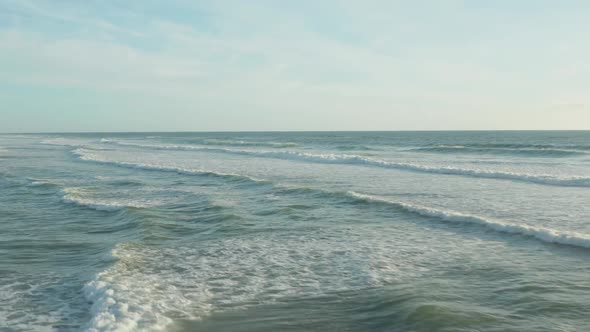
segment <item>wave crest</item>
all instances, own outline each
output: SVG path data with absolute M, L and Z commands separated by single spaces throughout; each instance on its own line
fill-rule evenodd
M 395 201 L 351 191 L 344 194 L 347 196 L 365 202 L 376 202 L 388 204 L 409 212 L 428 217 L 433 217 L 445 221 L 478 224 L 503 233 L 516 234 L 530 236 L 547 243 L 556 243 L 581 247 L 586 248 L 590 248 L 590 236 L 572 232 L 563 232 L 546 228 L 536 227 L 489 219 L 465 213 L 452 211 L 448 211 L 397 201 Z M 124 162 L 102 161 L 95 158 L 91 158 L 78 148 L 77 153 L 81 155 L 81 159 L 90 160 L 127 167 L 163 171 L 171 171 L 183 174 L 196 175 L 210 175 L 233 179 L 238 178 L 256 182 L 271 183 L 267 180 L 257 179 L 242 175 L 193 170 L 173 167 L 161 166 L 145 164 L 136 164 Z M 338 193 L 311 188 L 295 188 L 283 185 L 277 186 L 286 192 L 311 194 L 309 193 L 316 193 L 322 195 L 336 195 L 342 197 L 342 193 Z
M 587 152 L 557 148 L 518 148 L 514 147 L 508 148 L 506 147 L 490 148 L 474 146 L 456 145 L 437 145 L 433 146 L 421 147 L 410 149 L 407 151 L 418 152 L 441 153 L 459 153 L 506 155 L 511 155 L 529 157 L 562 157 L 586 155 L 589 154 Z
M 186 175 L 196 175 L 225 178 L 231 180 L 246 181 L 260 183 L 269 183 L 270 181 L 257 178 L 245 175 L 233 173 L 227 173 L 204 170 L 185 168 L 186 167 L 167 166 L 144 163 L 139 163 L 123 162 L 108 160 L 94 154 L 86 149 L 80 148 L 71 152 L 76 155 L 82 160 L 118 166 L 128 168 L 158 171 L 173 172 Z
M 283 142 L 261 141 L 235 140 L 217 139 L 208 139 L 203 141 L 204 144 L 209 145 L 232 146 L 252 146 L 275 147 L 280 148 L 289 147 L 294 147 L 299 145 L 294 142 Z
M 561 244 L 575 246 L 585 248 L 590 248 L 590 236 L 572 232 L 563 232 L 547 228 L 529 226 L 489 219 L 474 215 L 453 211 L 449 211 L 427 207 L 407 203 L 354 192 L 348 192 L 351 196 L 367 202 L 371 202 L 384 203 L 422 216 L 436 218 L 440 220 L 452 222 L 463 223 L 477 224 L 502 233 L 515 234 L 532 237 L 543 242 Z
M 242 155 L 257 157 L 293 160 L 318 163 L 337 164 L 346 164 L 403 170 L 416 172 L 463 176 L 479 178 L 499 179 L 558 186 L 590 187 L 590 177 L 577 176 L 569 177 L 561 177 L 544 174 L 532 174 L 480 169 L 472 169 L 449 166 L 433 166 L 418 164 L 383 160 L 356 155 L 346 154 L 318 154 L 295 151 L 272 151 L 242 150 L 223 148 L 212 148 L 199 146 L 185 145 L 166 145 L 140 144 L 124 142 L 116 142 L 116 144 L 143 148 L 167 150 L 178 150 L 201 151 Z

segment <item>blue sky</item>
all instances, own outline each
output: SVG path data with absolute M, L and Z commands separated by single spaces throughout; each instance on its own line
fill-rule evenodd
M 590 129 L 590 1 L 539 1 L 453 1 L 352 1 L 216 1 L 0 0 L 0 132 L 75 131 L 206 131 L 229 130 L 437 130 L 518 129 Z

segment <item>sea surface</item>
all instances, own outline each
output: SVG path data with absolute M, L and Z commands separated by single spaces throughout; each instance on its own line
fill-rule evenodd
M 590 132 L 304 132 L 282 133 L 125 133 L 0 135 L 0 331 L 530 331 L 590 331 Z

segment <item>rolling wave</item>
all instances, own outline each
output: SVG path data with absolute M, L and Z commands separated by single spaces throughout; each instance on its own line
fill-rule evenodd
M 216 139 L 208 139 L 203 141 L 204 144 L 209 145 L 232 146 L 252 146 L 275 147 L 279 148 L 290 147 L 294 147 L 299 145 L 294 142 L 283 142 L 261 141 L 252 141 L 238 140 Z
M 480 148 L 499 149 L 557 149 L 580 150 L 590 150 L 590 145 L 572 144 L 541 144 L 519 143 L 468 143 L 464 144 L 460 146 Z
M 376 149 L 374 149 L 365 145 L 358 145 L 351 144 L 347 145 L 339 145 L 334 148 L 341 151 L 372 151 Z
M 258 183 L 268 183 L 271 181 L 256 178 L 250 176 L 232 173 L 227 173 L 204 170 L 193 169 L 173 166 L 163 166 L 154 164 L 123 162 L 107 160 L 98 156 L 83 148 L 79 148 L 71 152 L 76 155 L 82 160 L 114 165 L 127 168 L 171 172 L 187 175 L 195 175 L 215 177 L 224 178 L 232 180 L 244 181 L 245 180 Z
M 262 141 L 237 140 L 223 139 L 206 139 L 202 141 L 202 145 L 219 146 L 232 146 L 255 147 L 273 147 L 278 148 L 295 147 L 299 145 L 294 142 L 284 142 Z M 104 138 L 100 139 L 100 143 L 108 143 L 122 145 L 132 145 L 140 146 L 144 144 L 127 142 L 123 142 L 116 139 L 108 138 Z M 172 145 L 180 148 L 182 145 Z M 183 146 L 189 146 L 188 144 Z
M 532 237 L 538 240 L 548 243 L 554 243 L 575 246 L 585 248 L 590 248 L 590 236 L 571 232 L 563 232 L 546 228 L 536 227 L 489 219 L 482 217 L 460 212 L 442 210 L 378 197 L 359 193 L 352 191 L 344 193 L 340 192 L 333 192 L 320 189 L 295 187 L 277 184 L 276 187 L 287 193 L 301 193 L 307 196 L 314 194 L 340 197 L 345 196 L 359 201 L 371 203 L 382 203 L 390 205 L 408 212 L 427 217 L 436 218 L 446 221 L 452 222 L 478 224 L 502 233 L 515 234 Z M 106 161 L 91 156 L 78 149 L 76 153 L 81 156 L 81 159 L 133 168 L 163 171 L 170 171 L 182 174 L 215 176 L 224 178 L 248 180 L 259 183 L 261 182 L 272 183 L 267 180 L 258 179 L 243 175 L 194 170 L 189 169 L 137 163 Z
M 590 236 L 572 232 L 563 232 L 546 228 L 535 227 L 488 219 L 482 217 L 464 213 L 437 209 L 391 200 L 369 195 L 352 192 L 348 192 L 351 196 L 367 202 L 371 202 L 384 203 L 422 216 L 436 218 L 445 221 L 460 223 L 464 223 L 477 224 L 502 233 L 517 234 L 532 237 L 543 242 L 561 244 L 575 246 L 585 248 L 590 248 Z
M 402 170 L 426 173 L 465 176 L 480 178 L 499 179 L 558 186 L 590 187 L 590 177 L 575 176 L 571 177 L 561 177 L 543 174 L 532 174 L 480 169 L 471 169 L 448 166 L 432 166 L 419 164 L 389 161 L 356 155 L 344 154 L 318 154 L 294 151 L 274 151 L 242 150 L 223 148 L 214 148 L 199 146 L 181 145 L 140 144 L 124 142 L 116 142 L 116 144 L 143 148 L 167 150 L 181 150 L 236 154 L 257 157 L 283 159 L 318 163 L 335 164 L 348 164 Z
M 45 139 L 40 142 L 41 144 L 48 145 L 66 146 L 73 147 L 79 147 L 84 146 L 88 144 L 86 141 L 82 142 L 78 140 L 74 140 L 62 138 L 52 138 L 50 139 Z
M 418 152 L 441 153 L 461 153 L 484 154 L 509 155 L 539 157 L 562 157 L 586 155 L 589 154 L 587 152 L 567 149 L 549 148 L 503 148 L 505 147 L 497 148 L 491 148 L 457 145 L 437 145 L 433 146 L 414 148 L 406 151 Z
M 547 228 L 531 226 L 486 218 L 466 213 L 439 209 L 393 200 L 371 195 L 364 194 L 352 191 L 344 192 L 336 192 L 306 187 L 301 187 L 281 186 L 281 192 L 288 194 L 299 194 L 307 197 L 324 198 L 333 198 L 338 199 L 340 204 L 343 198 L 352 199 L 352 204 L 360 202 L 372 204 L 373 203 L 384 204 L 408 213 L 415 214 L 425 217 L 434 218 L 444 221 L 468 224 L 476 224 L 501 233 L 513 234 L 532 237 L 543 242 L 573 246 L 584 248 L 590 248 L 590 236 L 583 234 L 572 232 L 564 232 Z

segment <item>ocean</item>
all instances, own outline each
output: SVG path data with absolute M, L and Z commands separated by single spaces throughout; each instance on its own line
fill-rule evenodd
M 590 331 L 590 131 L 488 132 L 343 132 L 11 134 L 0 135 L 0 331 L 511 331 Z

